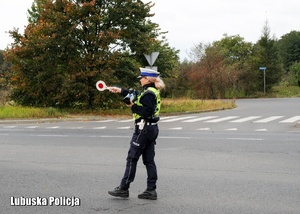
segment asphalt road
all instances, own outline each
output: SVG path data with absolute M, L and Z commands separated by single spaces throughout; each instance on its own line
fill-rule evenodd
M 169 213 L 222 213 L 234 214 L 249 213 L 292 214 L 300 213 L 300 129 L 297 125 L 300 121 L 300 98 L 286 99 L 237 100 L 238 109 L 198 114 L 191 114 L 162 118 L 160 125 L 160 136 L 157 143 L 156 156 L 159 177 L 158 184 L 158 201 L 139 200 L 136 196 L 146 188 L 146 172 L 140 160 L 136 178 L 131 187 L 129 199 L 112 198 L 107 192 L 117 186 L 124 172 L 125 160 L 132 129 L 131 121 L 122 119 L 118 120 L 109 118 L 99 121 L 63 121 L 38 123 L 34 121 L 23 123 L 16 122 L 0 123 L 0 213 L 101 213 L 105 214 L 124 213 L 136 214 Z M 31 206 L 19 206 L 22 202 L 35 204 Z

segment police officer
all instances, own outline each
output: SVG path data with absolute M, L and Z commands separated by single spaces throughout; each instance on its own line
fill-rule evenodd
M 123 177 L 119 186 L 108 192 L 112 196 L 125 198 L 129 197 L 129 191 L 130 183 L 134 181 L 136 172 L 137 162 L 142 154 L 142 159 L 147 171 L 147 189 L 142 193 L 138 195 L 138 198 L 143 199 L 149 199 L 156 200 L 157 198 L 156 186 L 157 176 L 157 168 L 154 160 L 155 154 L 155 146 L 157 137 L 159 132 L 157 124 L 159 120 L 159 115 L 161 103 L 160 90 L 164 88 L 165 84 L 159 76 L 159 72 L 151 69 L 140 68 L 140 76 L 138 77 L 143 88 L 142 92 L 138 94 L 137 99 L 133 102 L 131 101 L 127 106 L 131 108 L 135 124 L 135 129 L 130 143 L 130 147 L 128 152 L 125 172 Z M 129 94 L 129 90 L 123 88 L 113 87 L 109 87 L 109 91 L 113 93 L 120 93 L 123 97 Z

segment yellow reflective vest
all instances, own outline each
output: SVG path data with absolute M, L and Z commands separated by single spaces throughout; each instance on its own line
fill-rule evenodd
M 133 103 L 139 106 L 143 106 L 142 105 L 140 102 L 140 101 L 143 95 L 148 94 L 146 93 L 151 93 L 155 95 L 156 99 L 156 106 L 153 116 L 152 114 L 152 118 L 158 118 L 159 116 L 161 105 L 161 99 L 159 90 L 153 87 L 148 87 L 148 88 L 139 94 L 136 101 Z M 142 116 L 135 113 L 133 113 L 133 119 L 136 120 L 142 117 Z

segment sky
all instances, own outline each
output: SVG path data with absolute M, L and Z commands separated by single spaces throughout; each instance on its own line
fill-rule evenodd
M 204 0 L 151 0 L 155 4 L 151 12 L 155 14 L 151 19 L 160 26 L 162 31 L 167 31 L 166 37 L 170 46 L 180 51 L 180 60 L 189 59 L 189 54 L 192 48 L 201 43 L 210 43 L 222 39 L 224 34 L 230 36 L 234 36 L 238 35 L 244 38 L 245 41 L 254 43 L 259 40 L 262 34 L 262 30 L 267 20 L 272 36 L 278 39 L 293 30 L 300 31 L 300 11 L 299 13 L 300 4 L 299 0 Z M 31 7 L 33 0 L 11 0 L 7 1 L 3 1 L 0 8 L 0 50 L 5 49 L 12 41 L 7 32 L 15 28 L 19 28 L 19 32 L 23 33 L 24 29 L 27 24 L 27 10 Z M 146 4 L 149 0 L 143 0 Z

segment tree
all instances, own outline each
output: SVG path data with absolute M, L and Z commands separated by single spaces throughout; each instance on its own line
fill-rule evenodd
M 10 70 L 11 64 L 4 60 L 4 51 L 2 50 L 0 50 L 0 106 L 5 104 L 7 101 L 11 88 L 10 84 L 11 74 Z
M 280 82 L 281 79 L 283 74 L 283 68 L 281 60 L 280 61 L 279 51 L 276 45 L 276 41 L 275 38 L 271 38 L 270 34 L 270 30 L 268 24 L 268 22 L 266 22 L 264 27 L 263 28 L 261 37 L 255 45 L 254 45 L 252 57 L 252 61 L 251 66 L 252 66 L 252 70 L 258 72 L 259 78 L 261 80 L 258 86 L 259 88 L 263 89 L 263 72 L 259 72 L 259 67 L 266 67 L 266 88 L 267 90 L 271 89 L 272 86 Z
M 195 96 L 199 98 L 203 98 L 212 99 L 221 98 L 225 97 L 226 92 L 226 88 L 228 87 L 231 72 L 228 68 L 225 63 L 226 59 L 223 52 L 217 47 L 210 44 L 204 44 L 200 43 L 194 50 L 199 51 L 193 55 L 199 56 L 198 62 L 194 63 L 188 75 L 189 81 L 192 85 L 195 92 L 196 92 Z
M 233 36 L 229 36 L 226 34 L 224 34 L 222 39 L 213 43 L 213 45 L 220 48 L 223 52 L 228 64 L 237 64 L 240 66 L 247 61 L 252 51 L 252 43 L 248 42 L 245 42 L 244 38 L 239 36 L 240 35 Z
M 3 64 L 4 60 L 4 53 L 3 52 L 5 51 L 1 50 L 0 51 L 0 65 Z
M 101 79 L 110 83 L 128 85 L 133 84 L 139 68 L 142 64 L 143 60 L 140 56 L 147 52 L 156 44 L 162 45 L 162 50 L 171 50 L 167 55 L 176 55 L 176 51 L 159 42 L 157 38 L 162 34 L 157 24 L 151 22 L 149 18 L 153 16 L 149 11 L 154 5 L 150 2 L 145 4 L 140 0 L 114 0 L 110 1 L 88 0 L 35 0 L 29 14 L 29 23 L 23 35 L 16 30 L 10 32 L 14 40 L 11 48 L 6 51 L 7 59 L 13 63 L 14 75 L 13 79 L 14 89 L 12 96 L 15 100 L 24 105 L 92 108 L 99 105 L 103 107 L 112 102 L 112 97 L 104 93 L 98 93 L 95 88 L 96 81 Z M 166 60 L 165 64 L 170 63 Z M 162 74 L 166 71 L 162 70 Z
M 228 79 L 227 92 L 229 96 L 235 96 L 247 94 L 249 93 L 249 83 L 253 82 L 254 73 L 249 69 L 248 64 L 251 54 L 252 54 L 253 44 L 249 42 L 246 42 L 243 38 L 238 35 L 234 36 L 229 36 L 226 34 L 224 34 L 223 38 L 219 41 L 214 42 L 213 45 L 220 49 L 223 54 L 225 58 L 225 62 L 227 69 L 228 73 Z
M 221 40 L 206 45 L 201 43 L 193 49 L 191 54 L 196 62 L 190 72 L 191 80 L 195 86 L 199 96 L 206 98 L 218 98 L 235 97 L 241 94 L 245 91 L 247 86 L 244 82 L 249 75 L 243 74 L 250 72 L 246 67 L 246 63 L 249 59 L 249 57 L 252 52 L 252 44 L 244 41 L 244 39 L 238 35 L 234 36 L 229 36 L 226 33 Z
M 162 94 L 166 95 L 165 96 L 177 98 L 180 97 L 186 97 L 191 98 L 196 97 L 196 92 L 195 94 L 193 83 L 194 85 L 194 81 L 191 82 L 189 77 L 191 69 L 194 64 L 194 63 L 185 60 L 185 61 L 179 64 L 176 68 L 171 71 L 171 76 L 166 79 L 165 80 L 166 86 L 166 90 L 164 90 Z
M 300 86 L 300 62 L 296 62 L 294 63 L 290 66 L 289 71 L 290 71 L 289 74 L 291 78 L 291 82 L 293 85 L 297 85 Z
M 283 60 L 284 68 L 288 73 L 289 69 L 289 68 L 293 63 L 298 62 L 300 61 L 300 32 L 298 31 L 291 31 L 291 32 L 282 36 L 281 39 L 279 39 L 277 43 L 280 54 Z

